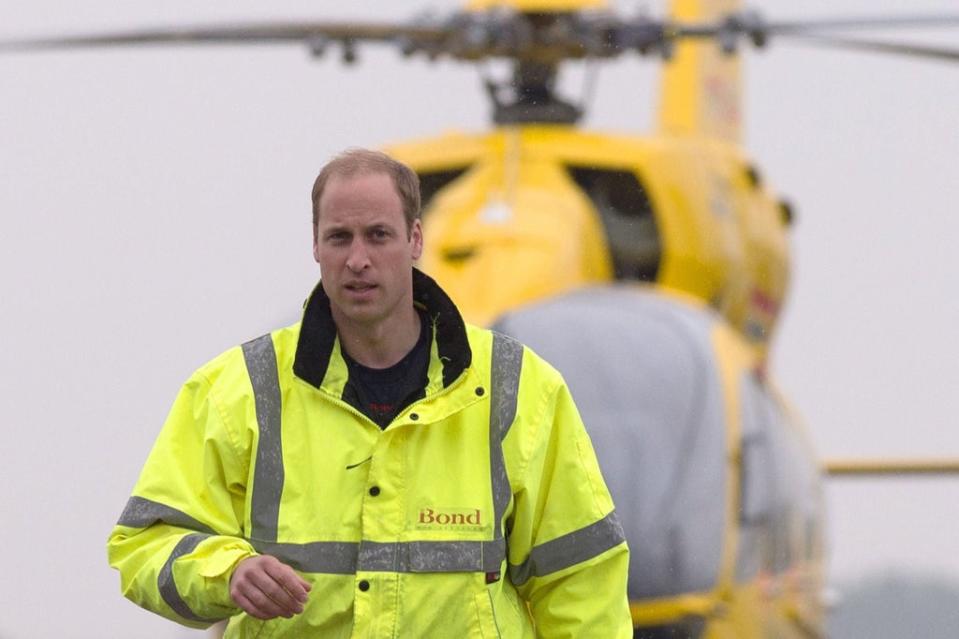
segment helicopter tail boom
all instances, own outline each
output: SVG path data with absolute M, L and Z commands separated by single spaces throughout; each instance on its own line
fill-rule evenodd
M 659 126 L 662 133 L 674 135 L 699 134 L 737 144 L 741 137 L 741 64 L 737 56 L 727 55 L 713 43 L 696 39 L 686 39 L 676 42 L 674 57 L 664 66 L 659 111 Z M 671 19 L 682 22 L 713 22 L 734 14 L 741 9 L 742 0 L 671 0 L 670 9 Z

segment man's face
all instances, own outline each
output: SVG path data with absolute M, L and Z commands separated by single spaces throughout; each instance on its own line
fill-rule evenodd
M 330 300 L 336 322 L 347 321 L 366 326 L 373 326 L 401 316 L 405 308 L 412 308 L 412 265 L 422 252 L 422 233 L 419 220 L 407 231 L 401 200 L 390 176 L 383 173 L 362 173 L 346 177 L 333 175 L 327 183 L 318 206 L 317 227 L 314 242 L 314 257 L 320 266 L 323 287 Z

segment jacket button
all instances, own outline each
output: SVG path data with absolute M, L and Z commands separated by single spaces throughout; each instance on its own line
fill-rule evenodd
M 484 395 L 485 391 L 483 387 L 477 387 L 475 390 L 475 394 L 480 397 Z
M 359 590 L 364 592 L 368 591 L 370 587 L 370 583 L 366 580 L 361 580 L 358 585 Z
M 410 413 L 409 417 L 412 421 L 416 421 L 419 419 L 419 415 L 416 413 Z
M 371 487 L 370 487 L 368 492 L 371 496 L 375 497 L 379 495 L 380 493 L 380 488 L 377 486 L 373 486 Z

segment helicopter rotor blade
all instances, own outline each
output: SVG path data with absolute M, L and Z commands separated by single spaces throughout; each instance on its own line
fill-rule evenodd
M 521 15 L 498 12 L 456 12 L 441 18 L 430 18 L 401 23 L 349 22 L 296 22 L 155 29 L 99 34 L 0 41 L 0 52 L 147 45 L 231 45 L 304 43 L 318 55 L 326 44 L 339 43 L 346 48 L 361 42 L 377 42 L 396 45 L 404 56 L 422 52 L 432 59 L 443 56 L 464 60 L 475 60 L 498 57 L 558 62 L 562 59 L 584 57 L 589 51 L 577 34 L 562 33 L 543 42 L 534 39 L 533 28 Z M 602 48 L 601 55 L 615 55 L 618 51 Z
M 642 17 L 627 19 L 606 13 L 556 15 L 545 28 L 541 17 L 531 19 L 520 13 L 458 11 L 440 19 L 431 18 L 402 23 L 348 22 L 277 22 L 242 25 L 172 28 L 47 38 L 0 41 L 0 52 L 141 45 L 226 45 L 303 43 L 316 55 L 322 54 L 327 44 L 342 44 L 345 62 L 355 61 L 354 45 L 361 42 L 377 42 L 397 45 L 404 55 L 423 53 L 432 59 L 443 56 L 470 61 L 499 57 L 554 65 L 567 59 L 612 58 L 632 49 L 644 54 L 655 51 L 668 58 L 674 42 L 688 38 L 717 40 L 725 53 L 734 53 L 742 37 L 761 47 L 772 37 L 801 38 L 827 46 L 873 50 L 904 55 L 955 60 L 950 49 L 876 41 L 854 41 L 821 32 L 826 31 L 944 27 L 959 25 L 959 14 L 768 22 L 756 11 L 747 10 L 731 14 L 715 22 L 701 23 L 666 22 Z
M 662 39 L 660 23 L 646 19 L 626 22 L 609 15 L 604 19 L 574 15 L 558 20 L 565 27 L 552 29 L 548 35 L 536 34 L 536 28 L 523 14 L 503 12 L 464 12 L 451 13 L 441 18 L 430 18 L 401 23 L 341 22 L 290 22 L 136 30 L 125 32 L 0 41 L 0 52 L 147 45 L 230 45 L 304 43 L 319 54 L 326 43 L 338 43 L 349 46 L 363 42 L 377 42 L 397 45 L 404 56 L 422 52 L 432 59 L 443 56 L 464 60 L 477 60 L 498 57 L 550 63 L 557 63 L 565 59 L 591 57 L 613 57 L 628 49 L 654 45 Z
M 0 42 L 0 51 L 20 51 L 44 49 L 62 49 L 141 45 L 218 45 L 304 43 L 308 44 L 333 41 L 348 42 L 357 40 L 391 42 L 407 39 L 426 45 L 439 42 L 449 35 L 447 28 L 433 26 L 381 24 L 357 22 L 330 23 L 326 22 L 289 22 L 161 29 L 148 29 L 124 32 L 6 41 Z
M 831 30 L 850 30 L 869 29 L 873 30 L 950 27 L 959 24 L 959 14 L 939 14 L 937 15 L 920 15 L 891 17 L 869 17 L 838 19 L 801 20 L 787 21 L 779 20 L 765 24 L 766 31 L 771 34 L 782 34 Z
M 867 51 L 910 57 L 943 60 L 951 62 L 959 61 L 959 49 L 923 44 L 913 44 L 876 39 L 851 38 L 824 32 L 886 29 L 890 30 L 947 28 L 959 25 L 959 14 L 940 14 L 934 15 L 813 20 L 779 21 L 768 23 L 763 27 L 769 36 L 790 39 L 797 43 L 841 49 Z
M 959 49 L 953 49 L 942 47 L 902 43 L 879 40 L 840 37 L 828 35 L 809 33 L 794 33 L 784 36 L 796 43 L 850 50 L 857 50 L 890 54 L 911 57 L 944 60 L 950 62 L 959 62 Z
M 826 32 L 863 30 L 898 30 L 924 28 L 949 28 L 959 25 L 959 14 L 918 15 L 893 17 L 875 17 L 790 21 L 767 21 L 755 10 L 745 10 L 730 14 L 719 20 L 708 23 L 674 23 L 666 31 L 668 37 L 674 39 L 692 38 L 699 39 L 716 39 L 724 52 L 730 54 L 736 51 L 740 39 L 745 38 L 758 47 L 763 47 L 772 38 L 789 38 L 800 39 L 830 47 L 866 50 L 916 57 L 954 60 L 954 50 L 930 45 L 913 45 L 881 40 L 868 40 L 854 39 Z

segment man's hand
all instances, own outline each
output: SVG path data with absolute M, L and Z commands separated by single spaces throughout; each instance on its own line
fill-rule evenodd
M 268 555 L 260 555 L 247 558 L 238 563 L 231 577 L 230 584 L 230 595 L 234 602 L 247 613 L 259 619 L 268 620 L 280 616 L 288 618 L 303 611 L 303 604 L 306 602 L 311 585 L 297 574 L 291 567 Z

